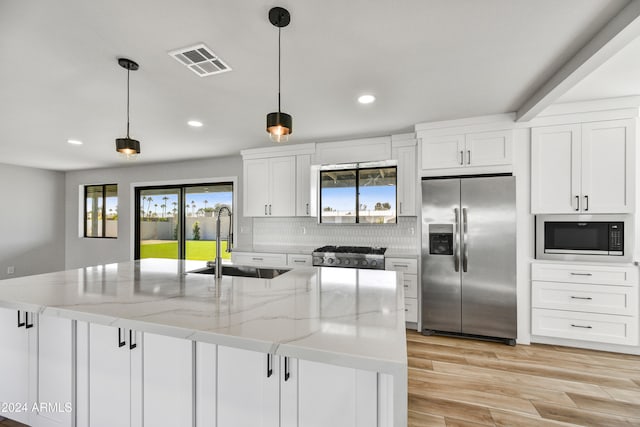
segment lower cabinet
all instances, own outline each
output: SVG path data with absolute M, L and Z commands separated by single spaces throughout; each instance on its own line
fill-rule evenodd
M 377 373 L 315 362 L 222 346 L 217 346 L 217 379 L 212 375 L 207 375 L 209 382 L 216 381 L 216 385 L 200 383 L 196 390 L 201 390 L 209 396 L 215 396 L 215 402 L 202 402 L 199 406 L 208 404 L 217 407 L 216 423 L 202 416 L 198 425 L 215 425 L 219 427 L 252 426 L 273 427 L 366 427 L 377 425 L 378 403 Z M 214 416 L 213 412 L 208 412 L 208 417 Z
M 549 263 L 536 262 L 532 264 L 532 334 L 536 336 L 569 339 L 599 343 L 637 346 L 639 342 L 638 317 L 639 310 L 638 295 L 638 267 L 631 266 Z
M 72 426 L 74 364 L 73 351 L 73 321 L 54 317 L 38 315 L 28 312 L 1 308 L 0 313 L 0 400 L 6 406 L 0 414 L 4 417 L 35 427 Z
M 405 319 L 408 324 L 407 327 L 415 330 L 418 322 L 418 267 L 416 258 L 385 258 L 385 270 L 399 271 L 403 273 L 402 280 L 405 298 Z
M 79 378 L 86 378 L 88 385 L 88 396 L 87 407 L 79 411 L 87 417 L 79 417 L 78 426 L 145 426 L 162 427 L 191 425 L 193 418 L 193 343 L 187 340 L 94 324 L 88 324 L 88 348 L 86 374 L 79 373 Z
M 218 346 L 217 365 L 217 427 L 253 426 L 258 427 L 279 427 L 279 360 L 272 355 L 222 346 Z
M 25 328 L 25 320 L 26 312 L 1 308 L 0 313 L 0 334 L 1 338 L 0 351 L 0 402 L 8 405 L 0 415 L 25 424 L 29 421 L 29 408 L 25 408 L 21 405 L 28 402 L 30 338 L 31 330 Z

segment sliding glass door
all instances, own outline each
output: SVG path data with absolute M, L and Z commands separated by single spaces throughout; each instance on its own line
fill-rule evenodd
M 160 258 L 198 260 L 215 260 L 217 249 L 216 244 L 216 220 L 221 207 L 226 206 L 232 211 L 233 183 L 211 183 L 213 184 L 184 185 L 136 188 L 136 236 L 135 255 L 136 259 L 149 258 Z M 230 231 L 231 219 L 225 211 L 221 217 L 221 249 L 223 258 L 230 258 L 230 253 L 226 252 L 229 240 L 233 237 Z

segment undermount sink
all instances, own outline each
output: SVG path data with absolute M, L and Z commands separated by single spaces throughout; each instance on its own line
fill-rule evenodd
M 272 279 L 291 270 L 287 269 L 259 268 L 257 267 L 245 266 L 228 266 L 222 265 L 222 276 L 234 276 L 258 278 L 268 279 Z M 206 274 L 215 274 L 215 266 L 189 271 L 189 273 Z

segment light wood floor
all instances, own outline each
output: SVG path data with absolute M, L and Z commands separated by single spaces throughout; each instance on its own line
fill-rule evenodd
M 519 345 L 513 348 L 503 344 L 447 337 L 423 336 L 413 331 L 407 331 L 409 376 L 409 427 L 443 426 L 449 427 L 474 426 L 516 426 L 520 427 L 539 426 L 640 426 L 640 356 L 625 355 L 546 345 Z
M 510 347 L 502 344 L 448 337 L 425 337 L 413 331 L 407 331 L 409 378 L 409 427 L 467 427 L 490 426 L 526 427 L 537 426 L 640 426 L 640 356 L 633 356 L 545 345 L 538 345 Z M 18 423 L 0 419 L 0 427 L 24 427 Z

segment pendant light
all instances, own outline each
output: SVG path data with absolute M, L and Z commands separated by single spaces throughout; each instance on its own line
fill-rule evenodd
M 287 142 L 289 136 L 292 132 L 292 116 L 281 111 L 281 96 L 280 92 L 281 80 L 281 28 L 286 27 L 290 22 L 290 14 L 286 9 L 279 7 L 274 7 L 269 12 L 269 22 L 278 28 L 278 112 L 269 113 L 266 118 L 266 129 L 269 134 L 272 141 L 277 142 Z
M 127 133 L 125 138 L 118 138 L 115 140 L 116 146 L 116 151 L 124 155 L 128 159 L 135 159 L 138 154 L 140 154 L 140 141 L 130 138 L 129 133 L 130 124 L 129 115 L 129 95 L 130 91 L 129 89 L 130 71 L 138 70 L 139 66 L 137 63 L 129 59 L 123 58 L 118 58 L 118 64 L 127 70 Z

